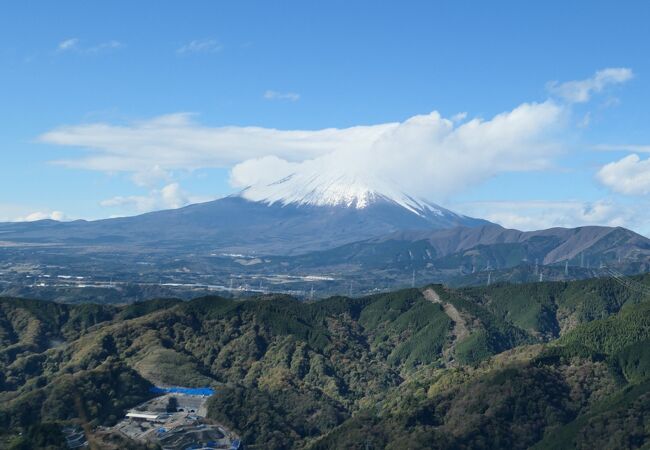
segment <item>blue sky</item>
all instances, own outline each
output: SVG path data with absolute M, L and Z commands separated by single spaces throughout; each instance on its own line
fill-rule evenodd
M 525 229 L 557 225 L 570 226 L 591 223 L 627 226 L 646 234 L 650 233 L 650 163 L 646 163 L 650 149 L 650 35 L 648 2 L 479 2 L 249 1 L 137 2 L 115 1 L 17 2 L 6 2 L 0 15 L 0 221 L 51 217 L 67 219 L 111 217 L 215 198 L 238 190 L 253 174 L 276 171 L 265 157 L 276 156 L 284 166 L 324 156 L 329 139 L 356 145 L 347 133 L 336 133 L 321 143 L 317 130 L 400 123 L 422 116 L 432 128 L 445 117 L 454 129 L 429 141 L 426 133 L 414 142 L 402 126 L 404 140 L 391 143 L 393 153 L 405 145 L 418 149 L 404 157 L 409 161 L 389 175 L 403 181 L 422 195 L 461 211 Z M 462 126 L 477 118 L 489 126 L 497 115 L 511 113 L 523 104 L 535 106 L 525 121 L 513 121 L 502 132 L 519 136 L 506 148 L 483 148 L 481 141 L 493 132 L 475 135 Z M 314 152 L 290 148 L 279 131 L 299 130 Z M 446 154 L 461 151 L 445 143 L 452 140 L 467 148 L 467 168 Z M 539 112 L 540 105 L 552 105 L 551 119 Z M 263 137 L 251 136 L 249 126 L 261 127 Z M 231 150 L 227 140 L 240 138 L 239 150 Z M 420 169 L 419 156 L 431 162 L 428 170 Z M 204 139 L 225 139 L 204 148 Z M 339 154 L 354 153 L 342 144 Z M 169 137 L 162 147 L 157 135 Z

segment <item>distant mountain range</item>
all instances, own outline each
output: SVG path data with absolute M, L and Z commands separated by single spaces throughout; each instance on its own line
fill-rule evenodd
M 329 250 L 293 257 L 293 261 L 305 265 L 321 265 L 325 262 L 351 262 L 369 268 L 382 268 L 391 266 L 416 269 L 428 268 L 449 269 L 465 268 L 470 270 L 501 269 L 524 263 L 551 265 L 562 263 L 585 268 L 603 265 L 617 265 L 629 262 L 645 261 L 650 259 L 650 240 L 629 230 L 621 228 L 591 226 L 574 228 L 553 228 L 539 231 L 523 232 L 491 224 L 471 228 L 465 227 L 428 231 L 403 231 L 349 244 Z
M 627 229 L 593 226 L 570 229 L 560 228 L 529 232 L 507 229 L 484 220 L 465 216 L 403 194 L 383 194 L 355 185 L 347 190 L 330 185 L 297 192 L 282 186 L 266 190 L 251 190 L 210 202 L 135 216 L 94 221 L 10 223 L 0 224 L 0 282 L 13 288 L 18 285 L 44 288 L 62 285 L 76 287 L 116 281 L 174 286 L 199 286 L 250 289 L 254 285 L 261 289 L 303 291 L 315 287 L 321 294 L 348 291 L 352 281 L 360 293 L 418 283 L 441 282 L 459 285 L 485 283 L 489 275 L 493 281 L 534 281 L 540 274 L 548 279 L 573 279 L 600 276 L 602 267 L 628 274 L 648 271 L 650 267 L 650 240 Z M 31 292 L 10 290 L 10 294 L 40 296 Z

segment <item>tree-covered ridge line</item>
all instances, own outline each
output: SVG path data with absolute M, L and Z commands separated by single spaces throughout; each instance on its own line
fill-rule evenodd
M 94 426 L 113 423 L 126 409 L 141 400 L 149 383 L 217 387 L 217 394 L 210 401 L 210 415 L 240 433 L 248 446 L 265 445 L 269 448 L 341 448 L 365 448 L 366 441 L 376 448 L 440 448 L 524 448 L 545 443 L 556 428 L 572 439 L 584 439 L 580 428 L 607 418 L 610 411 L 594 408 L 619 394 L 616 422 L 625 430 L 628 422 L 623 414 L 631 397 L 619 393 L 644 384 L 649 374 L 647 299 L 613 280 L 598 279 L 568 283 L 498 284 L 481 288 L 452 289 L 437 285 L 357 298 L 335 297 L 306 303 L 287 296 L 278 295 L 239 300 L 208 296 L 185 302 L 166 298 L 124 306 L 68 305 L 21 299 L 0 299 L 0 423 L 10 434 L 32 429 L 36 424 L 77 420 Z M 466 325 L 467 334 L 458 339 L 450 306 Z M 433 289 L 441 301 L 433 302 L 423 296 L 424 289 Z M 644 421 L 643 402 L 632 405 Z M 58 405 L 42 409 L 32 405 Z M 62 393 L 76 392 L 72 399 Z

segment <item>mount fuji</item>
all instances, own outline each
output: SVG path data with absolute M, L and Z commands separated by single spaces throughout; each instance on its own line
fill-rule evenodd
M 55 245 L 59 248 L 70 247 L 116 248 L 129 251 L 170 250 L 186 252 L 211 251 L 249 254 L 290 255 L 329 248 L 394 232 L 410 230 L 433 230 L 462 226 L 471 227 L 485 225 L 487 221 L 464 216 L 406 194 L 384 183 L 373 184 L 355 177 L 328 177 L 315 173 L 310 175 L 295 174 L 269 184 L 252 186 L 237 194 L 209 202 L 191 205 L 177 209 L 152 212 L 137 216 L 91 221 L 56 222 L 48 220 L 28 223 L 9 223 L 0 225 L 2 240 L 14 244 Z
M 202 289 L 245 289 L 269 283 L 281 292 L 314 288 L 333 295 L 349 290 L 352 282 L 361 293 L 403 286 L 406 279 L 411 284 L 435 281 L 462 284 L 485 283 L 485 270 L 498 270 L 494 279 L 528 281 L 537 274 L 537 260 L 542 264 L 547 279 L 583 278 L 603 275 L 595 268 L 604 264 L 625 274 L 644 272 L 650 265 L 650 240 L 628 230 L 603 227 L 588 227 L 525 232 L 510 230 L 484 220 L 468 217 L 410 195 L 388 184 L 353 176 L 328 177 L 317 172 L 288 175 L 276 182 L 252 185 L 237 194 L 204 203 L 128 217 L 92 221 L 8 223 L 0 225 L 0 283 L 7 288 L 0 294 L 64 299 L 71 302 L 102 299 L 109 301 L 139 300 L 156 296 L 199 295 Z

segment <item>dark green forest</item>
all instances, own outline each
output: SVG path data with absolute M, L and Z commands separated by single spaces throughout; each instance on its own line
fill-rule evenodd
M 91 436 L 98 427 L 115 423 L 129 408 L 149 398 L 151 385 L 212 386 L 217 393 L 209 399 L 209 418 L 237 432 L 248 449 L 595 449 L 632 449 L 650 446 L 650 300 L 638 286 L 650 285 L 650 277 L 636 277 L 631 289 L 612 279 L 523 284 L 496 284 L 488 287 L 452 289 L 439 285 L 356 298 L 334 297 L 307 303 L 281 294 L 242 299 L 204 297 L 189 301 L 162 299 L 122 306 L 85 304 L 78 305 L 10 298 L 0 300 L 0 448 L 64 448 L 60 429 L 67 424 L 80 424 Z M 122 448 L 137 448 L 136 443 L 121 443 Z

